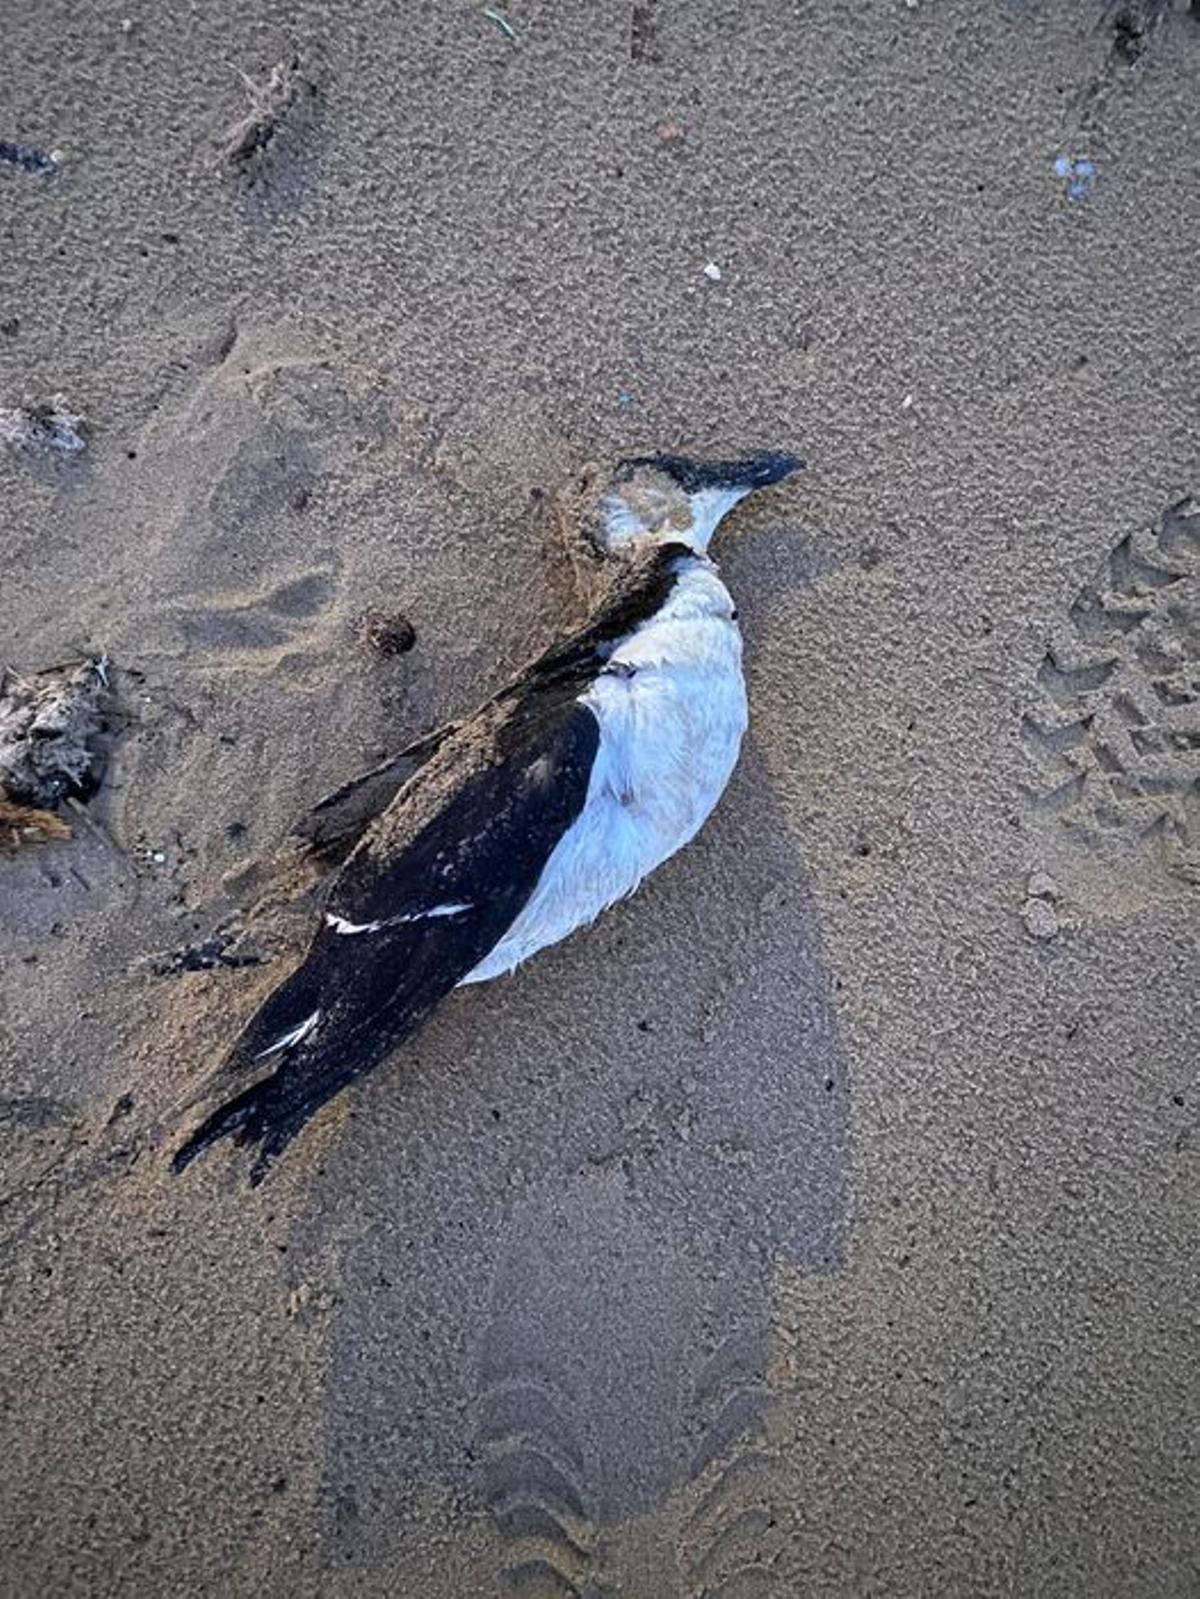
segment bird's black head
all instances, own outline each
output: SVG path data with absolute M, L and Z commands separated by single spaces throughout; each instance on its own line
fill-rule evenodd
M 679 542 L 703 555 L 722 517 L 747 494 L 780 481 L 804 465 L 803 459 L 790 453 L 763 451 L 742 458 L 726 460 L 702 460 L 667 453 L 627 458 L 618 463 L 602 502 L 605 543 L 609 549 L 645 542 Z

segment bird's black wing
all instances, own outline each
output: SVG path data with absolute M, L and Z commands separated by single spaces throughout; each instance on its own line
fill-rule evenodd
M 301 965 L 273 991 L 249 1022 L 203 1097 L 218 1104 L 174 1156 L 177 1171 L 221 1137 L 260 1144 L 252 1182 L 321 1106 L 409 1035 L 440 1000 L 496 946 L 530 897 L 551 852 L 584 807 L 600 726 L 580 697 L 619 640 L 658 608 L 673 584 L 680 551 L 667 550 L 628 573 L 584 629 L 547 651 L 478 712 L 451 732 L 371 825 L 333 878 L 323 921 Z
M 325 918 L 299 968 L 271 993 L 243 1031 L 212 1086 L 212 1093 L 233 1090 L 174 1156 L 179 1170 L 221 1136 L 262 1144 L 254 1180 L 322 1104 L 381 1059 L 499 942 L 532 892 L 548 856 L 583 806 L 599 734 L 598 722 L 585 706 L 559 700 L 505 725 L 511 735 L 472 761 L 465 775 L 461 759 L 435 763 L 412 780 L 433 792 L 411 797 L 406 837 L 377 823 L 339 872 L 328 897 Z
M 400 789 L 421 765 L 433 756 L 441 746 L 459 727 L 460 723 L 450 722 L 421 737 L 397 753 L 342 784 L 311 807 L 294 827 L 291 837 L 302 841 L 311 854 L 326 862 L 336 863 L 345 858 L 373 821 L 386 810 Z

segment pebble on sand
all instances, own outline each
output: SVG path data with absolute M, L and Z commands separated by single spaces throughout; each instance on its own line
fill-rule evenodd
M 1045 941 L 1055 938 L 1059 934 L 1061 927 L 1058 915 L 1053 905 L 1044 899 L 1030 897 L 1024 903 L 1021 914 L 1026 929 L 1030 936 L 1038 940 Z
M 57 150 L 44 151 L 36 147 L 12 141 L 0 141 L 0 165 L 12 166 L 31 174 L 53 176 L 60 170 L 63 159 L 62 151 Z
M 1043 870 L 1037 868 L 1030 873 L 1027 884 L 1027 895 L 1033 898 L 1039 898 L 1052 901 L 1060 898 L 1061 892 L 1056 880 Z
M 1093 161 L 1083 156 L 1074 157 L 1060 154 L 1054 161 L 1054 173 L 1065 182 L 1065 196 L 1072 201 L 1086 200 L 1091 193 L 1096 179 L 1096 168 Z
M 355 632 L 361 644 L 379 655 L 394 656 L 406 653 L 414 647 L 417 637 L 415 629 L 407 617 L 400 611 L 388 613 L 370 608 L 360 616 L 355 625 Z

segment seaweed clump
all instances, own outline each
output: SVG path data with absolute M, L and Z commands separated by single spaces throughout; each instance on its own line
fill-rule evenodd
M 71 837 L 70 825 L 55 812 L 66 801 L 86 802 L 97 791 L 103 778 L 109 682 L 107 658 L 101 657 L 47 669 L 28 678 L 9 670 L 0 674 L 0 849 L 11 852 L 24 843 Z

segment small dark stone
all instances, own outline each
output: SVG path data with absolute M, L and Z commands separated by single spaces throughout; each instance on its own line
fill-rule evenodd
M 130 1114 L 134 1107 L 134 1100 L 132 1094 L 126 1093 L 120 1096 L 115 1103 L 109 1118 L 110 1126 Z
M 402 612 L 386 613 L 373 609 L 365 612 L 357 621 L 356 632 L 359 641 L 367 648 L 381 655 L 394 656 L 406 653 L 414 647 L 417 636 L 413 625 Z
M 1126 65 L 1133 65 L 1145 50 L 1145 36 L 1138 19 L 1130 9 L 1123 8 L 1115 18 L 1112 25 L 1114 38 L 1113 47 L 1115 56 Z
M 19 333 L 20 325 L 19 319 L 15 316 L 0 322 L 0 334 L 10 337 L 14 337 Z

